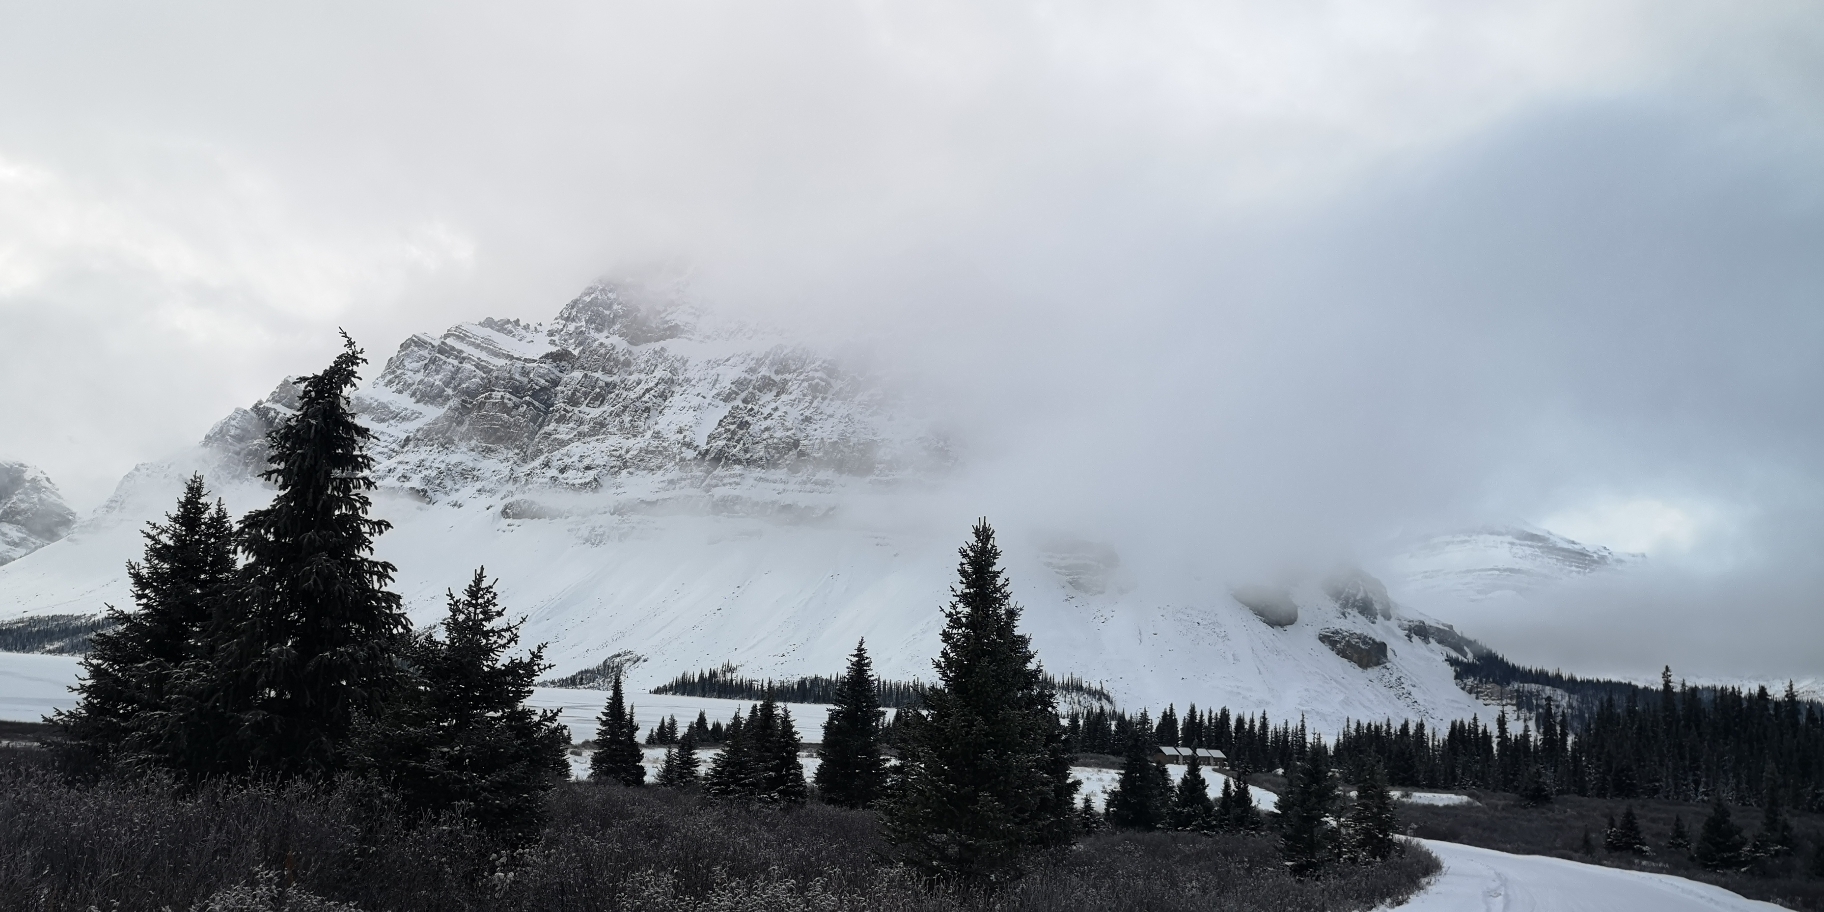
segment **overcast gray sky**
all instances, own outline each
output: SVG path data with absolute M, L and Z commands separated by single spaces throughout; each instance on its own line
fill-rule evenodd
M 1521 659 L 1632 673 L 1668 661 L 1712 673 L 1824 675 L 1824 249 L 1824 14 L 1815 3 L 1578 2 L 499 4 L 0 4 L 0 455 L 43 466 L 81 510 L 97 505 L 131 465 L 195 441 L 221 415 L 330 357 L 341 325 L 383 357 L 406 335 L 488 315 L 542 320 L 596 275 L 683 269 L 716 307 L 817 327 L 937 397 L 969 437 L 989 507 L 1169 529 L 1241 567 L 1303 555 L 1362 555 L 1393 537 L 1515 519 L 1655 558 L 1621 590 L 1566 595 L 1529 619 L 1489 619 L 1495 638 Z M 1604 634 L 1565 641 L 1568 623 Z

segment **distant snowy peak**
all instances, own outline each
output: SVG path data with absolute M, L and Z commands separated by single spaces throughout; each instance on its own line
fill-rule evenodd
M 817 498 L 849 483 L 879 484 L 932 472 L 949 464 L 948 446 L 874 384 L 823 355 L 788 343 L 759 327 L 723 320 L 673 297 L 601 282 L 567 303 L 549 325 L 492 319 L 452 327 L 440 336 L 416 335 L 406 340 L 353 401 L 376 436 L 377 480 L 432 501 L 550 494 L 556 500 L 599 494 L 627 496 L 649 504 L 694 501 L 701 507 L 753 508 L 759 500 L 818 510 Z M 295 406 L 297 390 L 289 380 L 264 401 L 224 418 L 204 443 L 249 470 L 263 462 L 263 435 Z
M 1449 534 L 1433 538 L 1401 556 L 1395 563 L 1410 586 L 1417 590 L 1449 593 L 1475 600 L 1506 592 L 1522 594 L 1565 580 L 1620 568 L 1646 559 L 1644 555 L 1613 551 L 1606 547 L 1586 545 L 1546 530 L 1523 526 L 1499 526 Z
M 44 472 L 25 463 L 0 461 L 0 566 L 9 563 L 64 537 L 76 523 L 76 514 L 65 503 L 58 489 Z

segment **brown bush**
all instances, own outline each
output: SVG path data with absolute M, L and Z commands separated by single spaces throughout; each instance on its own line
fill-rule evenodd
M 875 815 L 814 804 L 793 811 L 753 808 L 671 790 L 571 783 L 552 795 L 549 823 L 537 843 L 513 851 L 492 843 L 458 820 L 406 819 L 385 793 L 355 785 L 332 790 L 214 785 L 188 791 L 159 781 L 71 783 L 34 758 L 44 752 L 14 751 L 0 757 L 0 908 L 52 912 L 119 909 L 186 910 L 222 897 L 309 896 L 377 912 L 649 910 L 662 907 L 724 912 L 919 912 L 992 908 L 1009 912 L 1366 909 L 1407 896 L 1438 864 L 1422 850 L 1375 867 L 1340 867 L 1323 877 L 1297 881 L 1285 872 L 1271 838 L 1245 835 L 1117 834 L 1101 835 L 1035 864 L 1025 877 L 990 897 L 923 884 L 890 861 Z

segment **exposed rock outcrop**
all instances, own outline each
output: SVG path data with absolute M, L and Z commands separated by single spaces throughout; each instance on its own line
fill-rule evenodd
M 1456 653 L 1463 659 L 1467 660 L 1476 658 L 1491 651 L 1477 641 L 1458 632 L 1451 625 L 1413 620 L 1400 622 L 1400 627 L 1406 634 L 1409 639 L 1442 646 Z
M 1320 631 L 1318 639 L 1339 656 L 1364 669 L 1374 668 L 1388 663 L 1388 645 L 1379 639 L 1360 632 L 1331 628 Z
M 27 464 L 16 462 L 0 462 L 0 566 L 16 560 L 64 537 L 76 523 L 76 513 L 65 504 L 55 484 L 41 471 Z
M 376 481 L 432 500 L 498 498 L 517 519 L 564 515 L 546 496 L 530 502 L 512 495 L 524 491 L 628 494 L 645 504 L 620 509 L 688 509 L 794 517 L 819 515 L 823 508 L 796 502 L 845 484 L 883 484 L 944 469 L 951 461 L 947 445 L 873 384 L 834 361 L 745 324 L 720 322 L 676 300 L 642 290 L 598 283 L 565 305 L 550 325 L 491 319 L 455 326 L 438 337 L 420 334 L 407 339 L 352 404 L 376 435 Z M 242 471 L 255 472 L 264 462 L 264 435 L 291 413 L 298 389 L 288 380 L 263 401 L 229 415 L 211 431 L 205 443 Z
M 1348 570 L 1334 574 L 1324 582 L 1324 590 L 1342 612 L 1359 614 L 1369 620 L 1391 619 L 1394 613 L 1393 602 L 1385 586 L 1376 578 L 1360 570 Z

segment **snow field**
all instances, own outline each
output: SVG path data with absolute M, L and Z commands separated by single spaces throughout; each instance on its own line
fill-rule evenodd
M 1445 868 L 1426 889 L 1398 909 L 1404 912 L 1771 912 L 1781 907 L 1765 902 L 1750 900 L 1718 887 L 1669 875 L 1614 869 L 1543 856 L 1524 856 L 1440 841 L 1417 840 L 1441 859 Z
M 68 689 L 76 683 L 80 669 L 79 658 L 70 656 L 8 653 L 0 653 L 0 720 L 36 722 L 56 709 L 66 709 L 75 706 L 75 699 Z
M 1421 805 L 1438 806 L 1453 806 L 1478 804 L 1475 800 L 1465 795 L 1447 793 L 1394 790 L 1394 799 L 1401 802 Z

